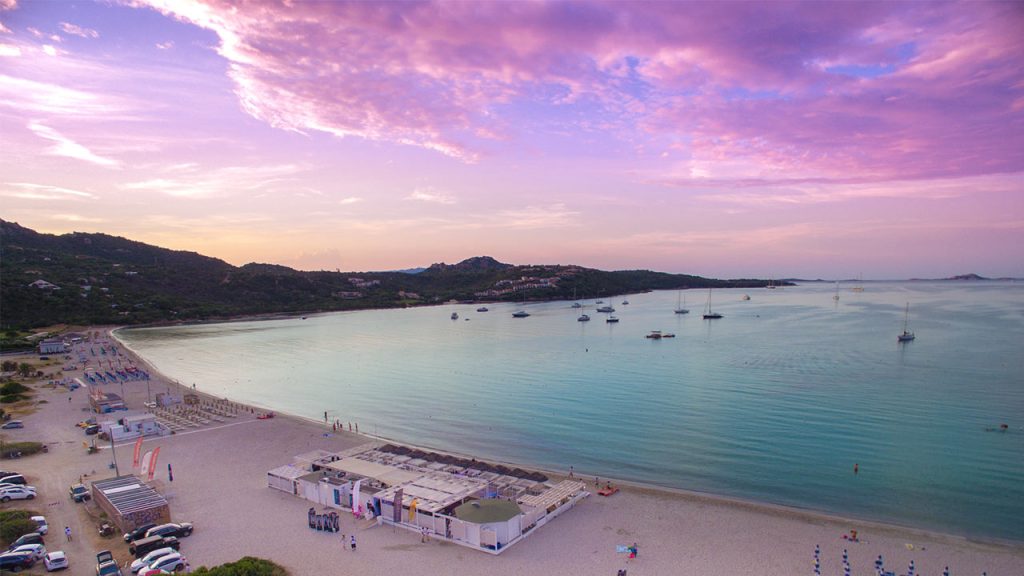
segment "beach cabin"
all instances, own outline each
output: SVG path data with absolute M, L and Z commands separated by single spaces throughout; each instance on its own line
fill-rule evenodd
M 120 410 L 128 410 L 122 398 L 117 394 L 104 392 L 95 387 L 90 387 L 89 403 L 92 410 L 98 414 L 104 414 Z
M 64 354 L 68 348 L 62 339 L 48 339 L 40 342 L 38 345 L 39 354 Z
M 171 521 L 169 505 L 165 498 L 148 485 L 133 475 L 126 475 L 93 482 L 91 488 L 92 498 L 122 532 L 128 532 L 139 526 L 150 523 L 163 524 Z
M 275 469 L 268 472 L 268 487 L 295 495 L 299 495 L 298 483 L 298 479 L 310 473 L 306 470 L 291 464 L 288 464 Z
M 170 429 L 160 424 L 156 419 L 156 415 L 148 413 L 129 415 L 115 421 L 100 422 L 101 429 L 105 432 L 115 441 L 129 440 L 144 436 L 159 436 L 170 434 Z

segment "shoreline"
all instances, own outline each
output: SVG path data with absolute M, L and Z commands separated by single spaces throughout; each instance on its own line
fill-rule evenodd
M 623 489 L 642 494 L 677 497 L 692 502 L 731 507 L 771 516 L 782 516 L 810 523 L 825 522 L 852 525 L 889 533 L 909 533 L 924 538 L 956 541 L 1024 553 L 1024 540 L 962 534 L 868 518 L 861 518 L 828 511 L 794 506 L 669 486 L 598 475 L 603 483 L 609 481 Z M 330 432 L 330 425 L 314 418 L 279 410 L 273 406 L 265 406 L 215 395 L 198 387 L 194 389 L 180 383 L 158 370 L 138 352 L 117 337 L 116 332 L 122 329 L 144 327 L 144 326 L 89 327 L 106 334 L 128 354 L 137 365 L 144 366 L 154 379 L 174 384 L 183 390 L 198 394 L 208 399 L 226 400 L 257 410 L 272 411 L 279 417 L 289 419 L 306 426 L 325 427 Z M 568 471 L 547 469 L 533 464 L 472 455 L 368 433 L 340 431 L 372 442 L 382 442 L 465 458 L 476 458 L 490 463 L 506 465 L 544 473 L 554 479 L 568 478 Z M 575 476 L 589 485 L 589 474 Z M 291 455 L 281 455 L 287 459 Z

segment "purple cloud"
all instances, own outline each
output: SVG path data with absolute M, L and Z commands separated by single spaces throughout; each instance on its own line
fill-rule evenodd
M 929 178 L 1020 171 L 1024 165 L 1024 76 L 1022 72 L 1024 13 L 1013 3 L 814 3 L 386 2 L 246 3 L 215 1 L 184 4 L 149 1 L 158 10 L 216 32 L 242 107 L 251 115 L 283 130 L 314 131 L 424 147 L 467 160 L 550 129 L 543 117 L 627 143 L 642 139 L 644 149 L 668 149 L 694 163 L 693 176 L 727 180 L 794 178 L 848 179 Z

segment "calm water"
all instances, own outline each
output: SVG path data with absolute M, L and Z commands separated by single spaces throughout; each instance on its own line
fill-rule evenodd
M 802 507 L 974 536 L 1024 539 L 1024 283 L 868 283 L 864 293 L 842 290 L 836 305 L 833 285 L 813 284 L 776 290 L 716 290 L 712 298 L 722 320 L 700 319 L 707 292 L 686 291 L 690 315 L 674 315 L 677 292 L 658 292 L 610 299 L 621 322 L 609 325 L 587 300 L 591 323 L 578 322 L 568 302 L 527 305 L 531 318 L 512 319 L 516 304 L 493 304 L 485 314 L 468 305 L 330 314 L 307 318 L 119 331 L 119 337 L 168 376 L 212 393 L 313 418 L 358 421 L 363 432 L 480 457 L 625 479 Z M 917 341 L 898 345 L 907 301 Z M 650 341 L 643 336 L 655 328 L 678 335 L 673 340 Z M 1009 432 L 985 431 L 1006 422 Z

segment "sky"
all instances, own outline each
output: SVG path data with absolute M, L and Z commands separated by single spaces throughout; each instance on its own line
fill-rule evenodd
M 512 264 L 577 264 L 604 269 L 648 269 L 722 277 L 878 278 L 943 277 L 964 273 L 1024 277 L 1024 2 L 354 2 L 147 0 L 93 2 L 0 0 L 0 217 L 46 233 L 101 232 L 221 258 L 231 263 L 270 262 L 307 270 L 390 270 L 487 255 Z

